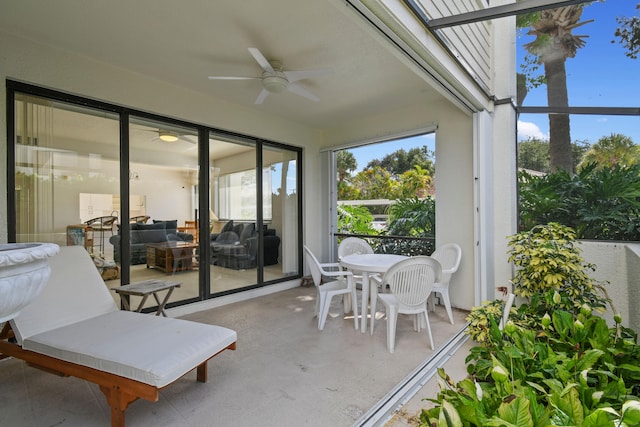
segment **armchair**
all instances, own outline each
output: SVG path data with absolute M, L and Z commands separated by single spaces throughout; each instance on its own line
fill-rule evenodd
M 241 269 L 255 268 L 257 266 L 258 238 L 254 223 L 236 223 L 229 221 L 223 228 L 220 233 L 211 233 L 211 263 L 222 267 L 240 270 Z M 280 239 L 276 234 L 275 230 L 266 228 L 263 232 L 263 257 L 264 265 L 272 265 L 278 263 Z

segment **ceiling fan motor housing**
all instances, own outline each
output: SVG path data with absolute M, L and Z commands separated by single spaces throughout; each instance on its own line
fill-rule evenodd
M 287 89 L 289 82 L 283 72 L 277 71 L 274 73 L 269 73 L 265 72 L 263 75 L 262 82 L 264 89 L 272 93 L 277 93 L 285 91 Z

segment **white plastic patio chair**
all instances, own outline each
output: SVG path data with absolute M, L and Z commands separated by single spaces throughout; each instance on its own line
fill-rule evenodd
M 394 353 L 397 320 L 398 314 L 414 314 L 414 330 L 419 332 L 422 325 L 421 319 L 423 315 L 426 323 L 431 349 L 434 349 L 432 334 L 428 317 L 426 301 L 431 293 L 435 282 L 441 279 L 441 268 L 439 262 L 430 257 L 422 256 L 416 256 L 401 261 L 392 266 L 384 275 L 382 281 L 383 285 L 389 285 L 390 293 L 378 295 L 378 299 L 385 305 L 387 320 L 387 348 L 390 353 Z M 372 312 L 376 311 L 374 306 Z
M 341 258 L 347 255 L 356 254 L 370 254 L 374 253 L 372 247 L 364 240 L 360 238 L 354 237 L 347 237 L 341 241 L 338 247 L 338 257 Z
M 318 329 L 323 330 L 331 303 L 332 298 L 337 295 L 344 295 L 345 299 L 348 299 L 352 307 L 355 328 L 358 329 L 358 314 L 356 290 L 353 281 L 353 276 L 351 272 L 339 269 L 339 264 L 335 263 L 327 263 L 321 264 L 305 244 L 304 248 L 307 258 L 308 263 L 317 293 L 315 313 L 318 317 Z M 336 278 L 333 281 L 322 283 L 322 276 L 330 278 Z M 344 304 L 346 315 L 348 308 L 348 304 L 346 300 Z M 337 270 L 326 270 L 329 268 L 338 268 Z
M 454 243 L 449 243 L 438 247 L 431 257 L 435 259 L 440 263 L 442 270 L 442 278 L 434 284 L 433 291 L 428 301 L 428 306 L 431 311 L 435 311 L 435 293 L 439 293 L 451 324 L 454 324 L 449 292 L 450 281 L 452 276 L 458 269 L 461 261 L 462 251 L 460 246 Z
M 356 254 L 373 254 L 374 252 L 373 248 L 363 239 L 355 237 L 347 237 L 341 241 L 338 247 L 338 258 L 339 260 L 346 256 Z M 354 281 L 356 284 L 361 284 L 362 280 L 362 276 L 355 271 L 352 271 Z M 381 276 L 376 274 L 369 277 L 376 281 L 379 286 L 381 281 Z

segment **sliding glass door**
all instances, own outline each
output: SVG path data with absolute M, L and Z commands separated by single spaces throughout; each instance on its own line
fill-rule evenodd
M 210 290 L 212 294 L 224 294 L 258 283 L 258 251 L 259 247 L 258 218 L 258 186 L 262 178 L 256 166 L 256 144 L 253 140 L 226 136 L 212 132 L 209 139 L 210 167 L 211 234 L 210 239 Z
M 116 226 L 119 192 L 119 119 L 117 115 L 26 94 L 17 94 L 15 98 L 14 140 L 15 158 L 15 222 L 16 242 L 38 241 L 56 243 L 60 245 L 82 245 L 95 257 L 97 265 L 112 264 L 113 254 L 109 240 Z
M 15 82 L 7 82 L 9 98 L 13 103 L 8 130 L 15 143 L 9 146 L 10 183 L 15 189 L 15 196 L 8 199 L 8 234 L 10 242 L 52 242 L 62 246 L 81 245 L 90 253 L 108 288 L 148 280 L 178 281 L 182 284 L 173 294 L 169 306 L 242 291 L 301 276 L 300 254 L 301 246 L 300 171 L 301 150 L 255 138 L 214 130 L 203 126 Z M 151 309 L 155 302 L 150 300 L 145 308 Z
M 263 148 L 263 167 L 265 179 L 263 183 L 263 216 L 265 224 L 264 229 L 264 281 L 273 280 L 297 274 L 299 270 L 298 254 L 300 253 L 300 245 L 299 240 L 301 233 L 299 218 L 300 211 L 299 186 L 298 182 L 299 166 L 298 152 L 265 144 Z
M 117 261 L 121 263 L 128 261 L 131 283 L 147 280 L 162 280 L 177 281 L 181 283 L 172 296 L 172 302 L 197 299 L 199 295 L 198 206 L 199 192 L 198 173 L 199 169 L 197 129 L 159 120 L 130 115 L 128 128 L 129 140 L 129 202 L 128 211 L 121 213 L 121 223 L 127 222 L 129 228 L 128 259 L 119 256 Z M 119 239 L 115 246 L 118 253 L 125 253 L 116 246 L 124 244 L 124 239 Z M 152 307 L 156 302 L 151 300 L 147 304 Z

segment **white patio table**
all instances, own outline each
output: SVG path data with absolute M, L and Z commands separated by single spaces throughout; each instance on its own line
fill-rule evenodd
M 388 254 L 354 254 L 345 256 L 340 260 L 340 264 L 345 268 L 362 274 L 362 284 L 361 333 L 366 332 L 367 317 L 369 297 L 370 293 L 372 301 L 377 300 L 377 285 L 370 289 L 370 275 L 385 273 L 391 266 L 407 257 L 402 255 Z M 373 326 L 374 322 L 372 320 L 371 325 L 371 334 L 373 334 Z M 375 313 L 371 313 L 372 319 Z

